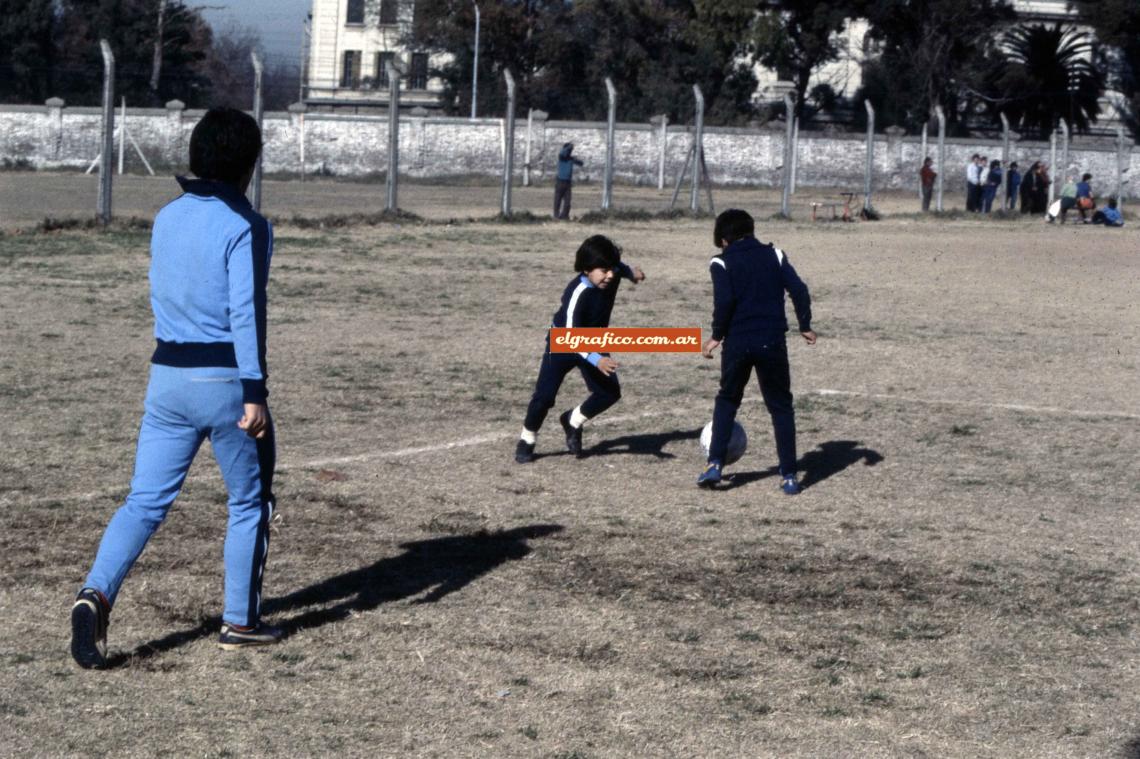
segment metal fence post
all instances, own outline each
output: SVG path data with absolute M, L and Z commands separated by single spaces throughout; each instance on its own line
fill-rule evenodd
M 263 71 L 262 62 L 256 52 L 251 52 L 251 58 L 254 71 L 253 116 L 260 132 L 262 128 L 263 117 L 262 75 Z M 262 155 L 259 153 L 251 183 L 250 201 L 254 210 L 261 211 Z
M 790 216 L 790 201 L 792 149 L 792 143 L 794 135 L 794 118 L 793 113 L 794 105 L 792 97 L 788 92 L 784 94 L 785 117 L 785 136 L 782 179 L 781 215 L 786 218 Z
M 511 185 L 513 169 L 513 160 L 516 96 L 516 90 L 515 81 L 509 69 L 504 69 L 504 76 L 507 88 L 508 102 L 505 123 L 506 134 L 505 139 L 501 207 L 501 215 L 506 216 L 511 216 Z
M 658 160 L 658 191 L 664 190 L 665 169 L 668 135 L 667 131 L 668 123 L 668 116 L 662 113 L 659 117 L 661 126 L 660 131 L 660 142 Z
M 534 108 L 528 108 L 526 136 L 524 146 L 523 187 L 530 187 L 530 175 L 531 153 L 533 118 Z
M 399 115 L 401 76 L 399 70 L 389 61 L 386 65 L 389 81 L 388 156 L 386 211 L 396 212 L 398 208 L 399 141 Z
M 693 173 L 690 200 L 690 210 L 695 214 L 699 209 L 699 190 L 702 177 L 703 151 L 703 134 L 705 101 L 699 85 L 693 84 L 693 90 L 695 101 L 695 129 L 693 147 Z
M 1071 169 L 1069 165 L 1070 159 L 1069 145 L 1070 141 L 1070 130 L 1068 122 L 1064 119 L 1060 119 L 1060 123 L 1062 136 L 1061 159 L 1066 177 Z
M 105 226 L 110 223 L 112 216 L 112 187 L 111 164 L 113 152 L 114 106 L 113 99 L 115 68 L 115 59 L 107 39 L 101 39 L 100 43 L 104 64 L 103 107 L 101 134 L 101 151 L 99 163 L 99 192 L 97 204 L 97 220 Z
M 799 117 L 794 118 L 791 156 L 791 171 L 790 194 L 796 194 L 798 162 Z
M 928 149 L 928 134 L 929 118 L 923 125 L 921 139 L 920 162 L 924 165 Z M 919 173 L 918 189 L 920 204 L 923 199 L 923 188 L 922 184 L 921 173 Z
M 864 210 L 869 211 L 872 207 L 872 185 L 874 142 L 875 111 L 869 100 L 864 100 L 868 120 L 866 144 L 866 157 L 864 189 Z
M 1050 134 L 1050 167 L 1052 171 L 1052 180 L 1048 187 L 1048 204 L 1051 206 L 1054 199 L 1054 195 L 1057 178 L 1056 151 L 1057 153 L 1056 137 L 1056 128 Z
M 1009 174 L 1010 158 L 1010 128 L 1008 119 L 1004 112 L 1000 114 L 1002 126 L 1002 164 L 1003 168 L 1002 179 L 999 190 L 1000 195 L 999 202 L 999 208 L 1006 210 L 1008 180 Z
M 938 121 L 938 170 L 936 182 L 936 211 L 943 212 L 943 201 L 945 166 L 945 143 L 946 123 L 945 114 L 940 104 L 935 109 L 935 114 Z
M 610 77 L 605 77 L 605 84 L 607 92 L 608 106 L 605 169 L 603 180 L 603 194 L 601 206 L 602 210 L 610 210 L 612 206 L 613 182 L 615 142 L 616 108 L 616 90 Z
M 1129 154 L 1125 152 L 1125 135 L 1122 127 L 1117 127 L 1117 151 L 1116 174 L 1116 194 L 1118 209 L 1123 214 L 1125 194 L 1123 176 L 1125 169 L 1125 161 L 1130 158 Z

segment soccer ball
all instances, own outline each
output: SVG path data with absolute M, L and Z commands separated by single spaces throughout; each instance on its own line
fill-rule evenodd
M 743 456 L 747 448 L 747 434 L 740 423 L 734 421 L 732 433 L 727 447 L 725 465 L 733 464 Z M 703 429 L 700 436 L 700 445 L 706 457 L 708 456 L 712 438 L 712 424 L 711 420 Z

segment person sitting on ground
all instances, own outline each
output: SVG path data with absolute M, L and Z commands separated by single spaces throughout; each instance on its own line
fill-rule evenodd
M 1091 224 L 1102 224 L 1109 227 L 1124 227 L 1124 222 L 1122 214 L 1118 208 L 1116 197 L 1110 197 L 1105 208 L 1095 211 L 1092 216 Z
M 1095 210 L 1095 202 L 1091 188 L 1090 180 L 1093 176 L 1089 173 L 1084 173 L 1081 180 L 1076 186 L 1077 192 L 1077 203 L 1076 207 L 1081 217 L 1083 223 L 1089 223 L 1091 212 Z
M 1067 176 L 1065 183 L 1062 187 L 1060 194 L 1060 205 L 1059 216 L 1061 224 L 1065 224 L 1068 211 L 1076 207 L 1077 203 L 1077 185 L 1073 176 Z M 1051 207 L 1046 214 L 1046 219 L 1051 224 L 1057 217 L 1051 212 L 1055 210 Z

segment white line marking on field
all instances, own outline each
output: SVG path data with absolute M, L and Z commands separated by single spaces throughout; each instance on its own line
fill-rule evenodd
M 898 395 L 829 389 L 812 390 L 804 395 L 833 396 L 876 399 L 930 405 L 966 406 L 1023 412 L 1044 413 L 1075 416 L 1129 419 L 1140 419 L 1140 415 L 1122 412 L 1109 412 L 1020 404 L 975 402 L 946 399 L 929 399 Z M 330 466 L 366 462 L 371 460 L 400 458 L 461 448 L 512 439 L 517 433 L 505 431 L 430 445 L 390 450 L 378 450 L 347 456 L 318 459 L 292 464 L 278 464 L 277 471 L 318 469 Z M 124 489 L 120 486 L 79 494 L 65 494 L 28 500 L 10 497 L 0 499 L 0 506 L 4 507 L 20 505 L 35 506 L 52 502 L 77 501 L 89 501 L 114 495 Z M 595 425 L 608 426 L 649 418 L 684 415 L 691 418 L 702 412 L 674 407 L 669 409 L 608 417 L 598 420 Z M 759 397 L 748 397 L 743 403 L 759 402 Z M 709 410 L 706 402 L 705 413 Z
M 432 453 L 464 447 L 496 442 L 514 437 L 518 433 L 504 432 L 462 439 L 433 445 L 413 447 L 393 450 L 380 450 L 347 456 L 321 459 L 295 464 L 278 465 L 277 471 L 285 471 L 291 469 L 311 469 L 341 464 L 358 463 L 375 459 L 407 457 L 423 453 Z M 679 413 L 675 410 L 658 412 L 643 412 L 639 414 L 616 416 L 601 419 L 595 424 L 607 426 L 647 418 L 662 416 Z
M 1021 404 L 979 402 L 945 399 L 928 399 L 897 395 L 828 389 L 820 389 L 814 393 L 823 396 L 842 396 L 889 400 L 930 405 L 944 405 L 967 406 L 1026 412 L 1045 413 L 1079 416 L 1140 419 L 1140 415 L 1124 412 L 1096 411 L 1047 406 L 1037 406 Z

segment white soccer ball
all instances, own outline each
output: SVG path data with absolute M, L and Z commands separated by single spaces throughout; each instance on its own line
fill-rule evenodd
M 734 421 L 732 433 L 727 448 L 726 459 L 723 463 L 727 465 L 737 462 L 744 454 L 747 448 L 747 434 L 740 423 Z M 700 436 L 700 445 L 707 460 L 711 443 L 713 423 L 710 421 L 703 429 Z

